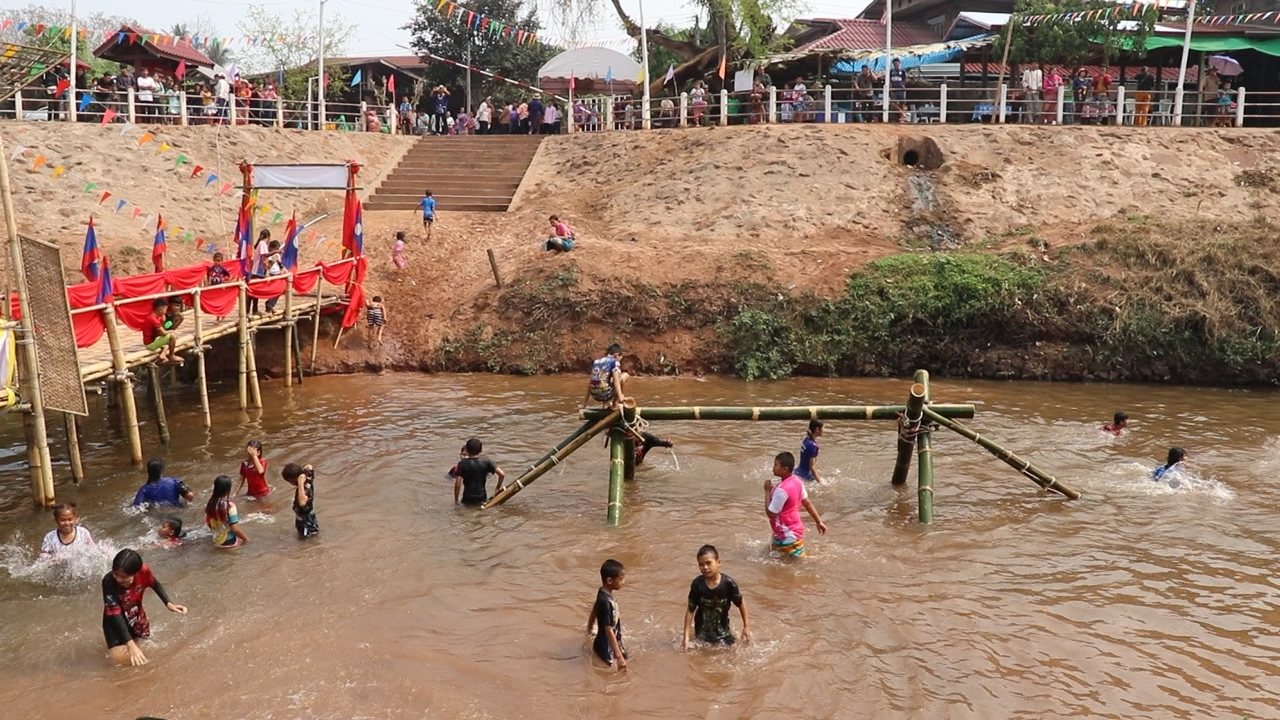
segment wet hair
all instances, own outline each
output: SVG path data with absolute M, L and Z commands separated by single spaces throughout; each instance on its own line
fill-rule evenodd
M 59 503 L 52 506 L 51 511 L 56 521 L 59 514 L 63 512 L 71 512 L 72 514 L 76 514 L 76 503 L 72 502 L 62 502 L 64 503 Z
M 475 437 L 468 439 L 464 446 L 464 451 L 471 455 L 479 455 L 483 450 L 483 445 L 481 440 Z
M 554 223 L 559 221 L 559 219 L 557 215 L 552 215 L 548 218 L 550 222 Z
M 705 544 L 698 551 L 696 555 L 698 559 L 706 555 L 710 555 L 719 560 L 718 550 L 713 545 Z
M 601 565 L 600 572 L 602 582 L 611 579 L 616 579 L 622 574 L 625 568 L 621 562 L 614 559 L 608 559 Z
M 1115 412 L 1113 420 L 1113 424 L 1117 426 L 1127 421 L 1129 416 L 1123 412 Z
M 781 452 L 775 458 L 775 463 L 780 465 L 789 473 L 794 470 L 796 462 L 794 455 L 789 452 Z
M 143 562 L 139 553 L 135 550 L 126 548 L 119 551 L 114 558 L 112 564 L 112 570 L 120 572 L 131 576 L 136 574 L 143 568 Z
M 165 517 L 161 522 L 162 527 L 166 525 L 172 529 L 174 538 L 180 538 L 185 537 L 186 533 L 183 529 L 183 522 L 181 518 L 174 516 Z
M 261 453 L 263 449 L 263 446 L 260 440 L 255 439 L 251 439 L 246 443 L 246 447 L 254 447 Z
M 158 458 L 154 458 L 149 460 L 146 467 L 148 476 L 147 481 L 148 484 L 156 482 L 160 480 L 162 472 L 164 468 L 164 464 L 162 460 Z
M 1170 467 L 1184 460 L 1186 455 L 1185 450 L 1179 447 L 1173 447 L 1168 450 L 1166 468 Z
M 225 522 L 228 518 L 229 512 L 230 497 L 233 485 L 232 479 L 226 475 L 219 475 L 214 479 L 213 491 L 205 509 L 206 517 L 215 517 Z
M 378 303 L 382 302 L 382 297 L 377 295 L 372 298 L 372 302 L 378 302 Z
M 284 479 L 291 483 L 295 483 L 299 477 L 303 475 L 304 471 L 302 467 L 296 463 L 287 463 L 282 469 L 281 474 Z
M 163 308 L 167 308 L 170 302 L 165 298 L 156 298 L 152 304 L 153 310 Z
M 623 348 L 619 343 L 614 343 L 609 345 L 606 351 L 607 355 L 621 354 L 623 352 Z
M 808 431 L 811 433 L 824 427 L 824 421 L 817 419 L 810 419 L 808 427 Z

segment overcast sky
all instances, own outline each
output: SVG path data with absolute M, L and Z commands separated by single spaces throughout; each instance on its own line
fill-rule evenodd
M 319 0 L 266 0 L 256 3 L 222 0 L 93 0 L 79 3 L 79 11 L 100 11 L 106 14 L 135 17 L 150 29 L 161 30 L 179 22 L 192 23 L 197 15 L 207 16 L 217 22 L 219 35 L 229 37 L 242 35 L 236 24 L 248 6 L 254 4 L 291 16 L 295 10 L 317 7 Z M 414 4 L 406 0 L 326 0 L 325 14 L 336 12 L 357 26 L 357 34 L 347 50 L 351 55 L 381 55 L 404 54 L 405 50 L 396 46 L 408 44 L 408 33 L 400 28 L 408 22 L 414 13 Z M 598 19 L 580 34 L 579 40 L 600 43 L 621 51 L 628 50 L 628 39 L 617 20 L 609 0 L 598 0 Z M 694 14 L 692 7 L 681 0 L 645 0 L 645 22 L 650 25 L 661 22 L 679 25 L 691 25 Z M 812 17 L 852 17 L 871 0 L 800 0 L 805 7 L 800 15 Z M 622 0 L 622 6 L 639 21 L 639 0 Z M 549 2 L 539 0 L 540 12 L 545 27 L 549 25 Z M 551 40 L 564 40 L 562 29 L 551 26 Z M 0 9 L 0 14 L 9 15 L 12 9 Z

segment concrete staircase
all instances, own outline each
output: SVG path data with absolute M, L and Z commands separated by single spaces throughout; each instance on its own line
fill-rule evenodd
M 419 138 L 394 169 L 388 173 L 364 205 L 365 210 L 412 210 L 417 208 L 425 190 L 432 190 L 439 211 L 506 212 L 542 138 L 538 136 L 472 135 L 466 136 Z

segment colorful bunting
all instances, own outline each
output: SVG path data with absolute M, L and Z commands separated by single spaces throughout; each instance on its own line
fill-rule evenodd
M 59 177 L 66 172 L 66 168 L 62 166 L 57 166 L 53 171 L 51 177 L 55 179 Z
M 144 132 L 138 139 L 138 144 L 143 145 L 148 142 L 154 139 L 154 135 L 149 132 Z
M 42 155 L 37 155 L 31 167 L 33 171 L 39 168 L 43 164 L 47 162 L 47 158 Z
M 86 194 L 90 193 L 96 186 L 94 182 L 88 182 L 85 187 L 83 193 Z
M 108 191 L 104 191 L 101 195 L 97 205 L 102 205 L 107 199 L 111 197 L 111 193 Z
M 210 174 L 206 179 L 205 186 L 206 187 L 218 179 L 218 175 L 214 174 Z
M 117 114 L 114 110 L 109 108 L 105 109 L 101 123 L 101 127 L 106 127 L 106 125 L 112 121 Z
M 115 211 L 118 214 L 123 208 L 127 204 L 127 200 L 122 199 L 118 201 Z
M 132 212 L 131 219 L 136 220 L 142 211 L 141 207 L 135 205 Z
M 195 164 L 192 170 L 190 177 L 193 178 L 197 177 L 204 169 L 201 165 Z
M 222 186 L 218 194 L 223 195 L 227 193 L 233 186 L 231 182 L 225 182 Z

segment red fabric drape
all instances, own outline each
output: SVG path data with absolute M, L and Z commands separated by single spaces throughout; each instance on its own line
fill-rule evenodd
M 205 263 L 197 265 L 188 266 L 164 271 L 165 282 L 173 289 L 190 289 L 199 286 L 205 279 L 208 269 L 213 263 Z
M 200 291 L 200 304 L 203 312 L 214 318 L 226 317 L 235 312 L 238 299 L 239 288 L 235 286 L 216 286 Z
M 303 271 L 299 271 L 294 274 L 293 285 L 294 291 L 299 294 L 310 294 L 315 288 L 321 275 L 321 268 L 318 267 Z
M 165 292 L 166 286 L 165 273 L 151 273 L 146 275 L 113 277 L 112 292 L 116 298 L 132 298 Z
M 326 282 L 345 287 L 350 277 L 353 260 L 349 260 L 330 264 L 321 264 L 323 276 Z
M 103 315 L 100 311 L 92 311 L 72 316 L 73 328 L 77 347 L 82 348 L 89 347 L 97 343 L 105 333 L 106 327 Z
M 364 304 L 364 294 L 362 285 L 358 284 L 354 284 L 349 293 L 349 303 L 344 313 L 341 326 L 344 328 L 350 328 L 358 323 L 360 314 Z
M 117 301 L 115 305 L 115 312 L 118 320 L 131 329 L 139 331 L 144 327 L 146 320 L 152 313 L 154 299 L 134 301 Z
M 97 304 L 98 288 L 98 281 L 92 281 L 69 286 L 67 289 L 67 295 L 70 306 L 73 310 L 90 306 Z M 16 294 L 15 296 L 15 307 L 16 305 Z
M 247 295 L 252 298 L 263 299 L 270 299 L 281 296 L 285 293 L 288 283 L 287 278 L 279 278 L 279 279 L 251 282 L 247 286 Z

